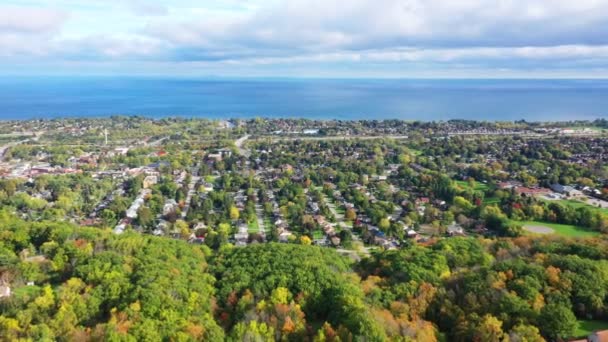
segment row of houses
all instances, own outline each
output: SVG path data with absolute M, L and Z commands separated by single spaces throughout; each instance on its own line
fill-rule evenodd
M 316 215 L 315 218 L 316 221 L 323 231 L 329 243 L 335 247 L 339 246 L 341 241 L 337 234 L 335 230 L 335 224 L 329 223 L 331 222 L 326 221 L 325 217 L 321 215 Z M 321 242 L 322 245 L 326 242 Z
M 145 202 L 146 197 L 151 194 L 151 190 L 147 189 L 142 189 L 136 198 L 126 212 L 125 218 L 119 222 L 119 223 L 114 229 L 114 234 L 122 234 L 125 230 L 128 224 L 138 217 L 138 210 Z

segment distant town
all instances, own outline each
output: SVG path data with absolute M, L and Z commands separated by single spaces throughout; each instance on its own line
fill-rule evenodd
M 462 121 L 431 123 L 388 121 L 353 122 L 293 120 L 216 121 L 169 119 L 158 121 L 141 118 L 118 117 L 106 120 L 7 121 L 2 124 L 1 173 L 6 205 L 12 205 L 24 218 L 35 219 L 51 216 L 86 226 L 111 227 L 117 235 L 128 229 L 159 236 L 168 236 L 217 247 L 226 242 L 238 246 L 269 241 L 308 243 L 339 248 L 346 253 L 368 253 L 369 248 L 397 248 L 409 239 L 425 243 L 444 236 L 500 233 L 487 227 L 470 209 L 485 203 L 516 202 L 527 201 L 550 211 L 553 204 L 599 211 L 608 210 L 605 162 L 608 157 L 602 122 L 582 124 L 481 123 Z M 596 227 L 586 227 L 590 233 L 608 230 L 604 216 Z M 551 159 L 560 165 L 555 171 L 542 165 Z M 463 202 L 456 211 L 452 202 L 455 195 Z M 524 225 L 524 230 L 539 230 L 539 226 Z
M 105 119 L 80 119 L 9 121 L 0 122 L 0 199 L 4 216 L 36 226 L 41 222 L 53 222 L 106 232 L 119 242 L 122 236 L 151 236 L 198 246 L 209 255 L 222 255 L 229 250 L 251 251 L 246 246 L 275 244 L 312 246 L 334 251 L 359 266 L 361 279 L 375 279 L 382 288 L 381 277 L 397 277 L 399 273 L 374 272 L 388 266 L 395 252 L 407 259 L 425 251 L 440 251 L 454 275 L 459 268 L 491 264 L 489 260 L 507 260 L 516 247 L 500 247 L 503 240 L 528 250 L 535 239 L 605 239 L 608 232 L 608 124 L 605 120 L 549 123 L 449 121 L 445 122 L 367 121 L 329 121 L 256 119 L 215 121 L 199 119 L 127 117 L 118 116 Z M 38 286 L 40 279 L 23 273 L 21 281 L 2 280 L 0 297 L 6 298 Z M 16 244 L 22 251 L 22 262 L 51 263 L 50 247 Z M 485 250 L 475 262 L 460 261 L 448 251 L 464 247 Z M 591 317 L 600 322 L 604 315 L 587 305 L 573 309 L 579 318 Z M 593 334 L 594 329 L 575 334 L 572 329 L 556 335 L 541 326 L 543 337 L 576 337 Z M 450 271 L 434 270 L 438 274 L 424 280 L 438 286 Z M 495 279 L 493 287 L 504 288 L 504 284 Z M 420 281 L 413 274 L 403 279 Z M 438 325 L 442 331 L 452 331 L 444 325 Z M 533 310 L 542 316 L 541 306 Z

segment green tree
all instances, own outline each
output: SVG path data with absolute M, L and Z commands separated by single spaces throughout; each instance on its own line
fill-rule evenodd
M 116 216 L 115 212 L 109 209 L 105 209 L 101 211 L 100 216 L 105 226 L 112 226 L 117 223 L 116 222 Z
M 142 206 L 138 209 L 137 214 L 137 221 L 142 227 L 147 228 L 151 228 L 154 222 L 154 217 L 152 211 L 146 206 Z
M 378 224 L 378 227 L 383 231 L 387 231 L 391 224 L 389 219 L 387 218 L 382 218 Z
M 540 329 L 543 335 L 554 340 L 572 338 L 577 327 L 577 320 L 571 309 L 562 304 L 552 303 L 544 306 L 541 311 L 540 315 L 538 319 Z
M 191 234 L 189 225 L 184 221 L 182 220 L 177 220 L 174 224 L 174 230 L 179 233 L 181 238 L 185 239 L 189 238 L 190 234 Z
M 509 342 L 544 342 L 545 340 L 541 335 L 539 329 L 532 325 L 519 324 L 511 329 L 509 336 Z

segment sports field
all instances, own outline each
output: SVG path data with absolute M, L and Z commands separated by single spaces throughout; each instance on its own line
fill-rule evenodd
M 518 223 L 522 225 L 525 231 L 535 234 L 540 234 L 544 235 L 549 234 L 556 234 L 564 236 L 573 237 L 592 237 L 599 236 L 600 233 L 589 229 L 572 225 L 559 224 L 534 221 L 521 221 L 516 223 Z

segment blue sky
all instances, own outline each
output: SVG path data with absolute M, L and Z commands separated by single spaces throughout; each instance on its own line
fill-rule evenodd
M 608 78 L 608 0 L 278 0 L 102 0 L 0 0 L 0 75 L 116 75 L 314 77 L 551 77 Z

